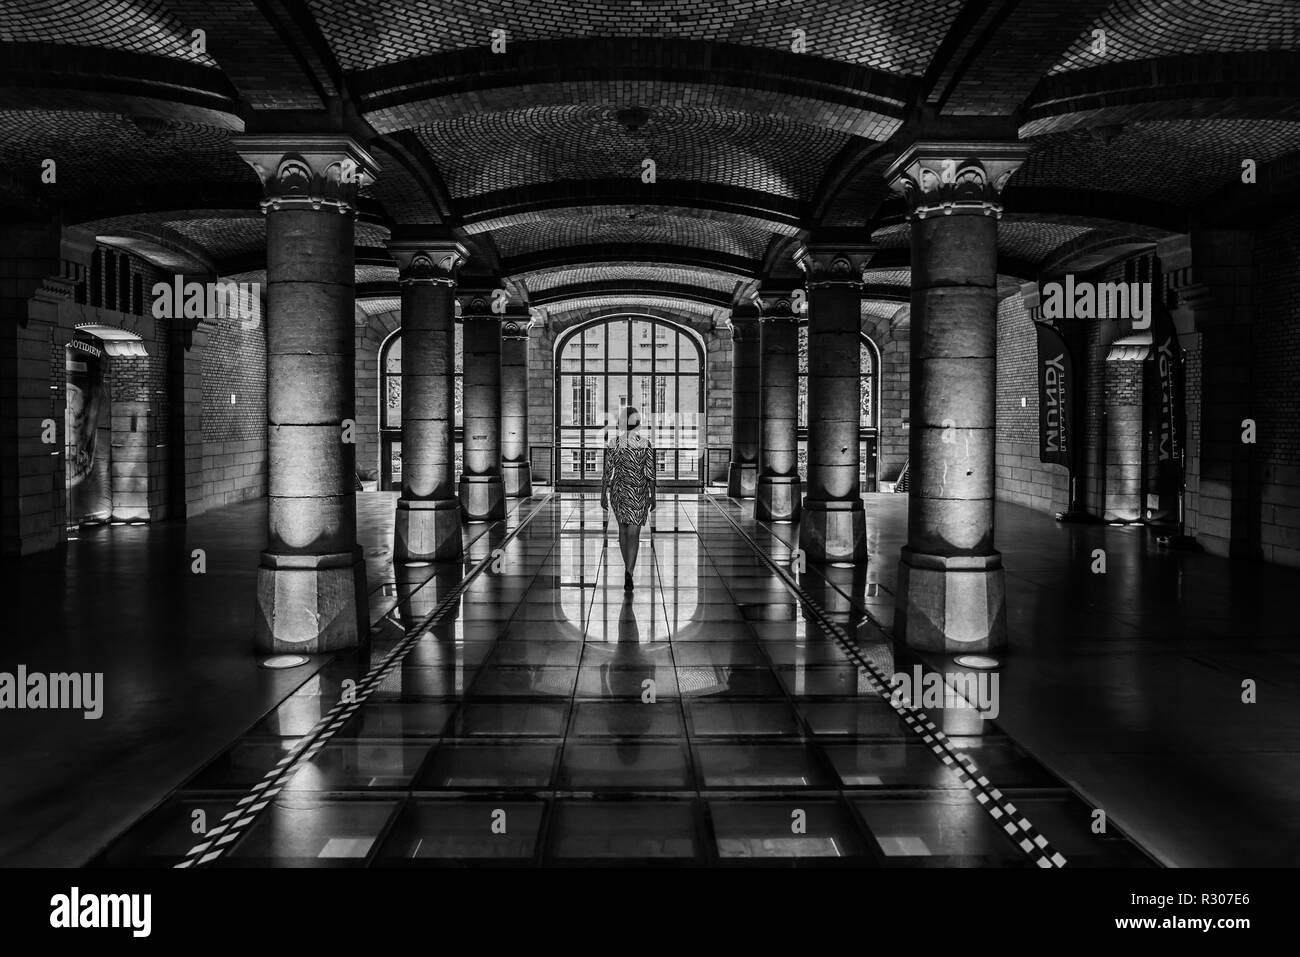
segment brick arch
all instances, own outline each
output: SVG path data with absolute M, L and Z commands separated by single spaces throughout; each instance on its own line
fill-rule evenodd
M 1097 64 L 1122 65 L 1173 54 L 1253 52 L 1258 53 L 1287 48 L 1300 32 L 1300 9 L 1290 0 L 1254 0 L 1248 4 L 1237 0 L 1128 0 L 1108 6 L 1076 39 L 1047 72 L 1050 77 L 1077 72 Z M 1094 29 L 1105 30 L 1106 46 L 1105 53 L 1093 53 Z
M 35 102 L 49 111 L 100 112 L 153 117 L 176 123 L 195 123 L 237 132 L 243 128 L 238 93 L 227 78 L 204 53 L 191 56 L 188 36 L 154 36 L 161 42 L 151 48 L 115 49 L 87 36 L 69 43 L 72 33 L 62 32 L 52 37 L 48 26 L 15 34 L 12 22 L 0 17 L 0 40 L 6 51 L 0 67 L 0 110 L 27 109 Z M 97 38 L 130 44 L 134 36 L 118 22 L 114 36 Z M 121 4 L 90 3 L 102 14 Z
M 594 300 L 579 301 L 566 309 L 562 306 L 552 306 L 547 308 L 548 326 L 557 336 L 576 325 L 596 321 L 603 318 L 636 313 L 690 327 L 701 335 L 714 325 L 719 309 L 710 309 L 705 311 L 684 302 L 656 302 L 633 298 L 620 302 L 618 297 L 601 297 Z
M 579 189 L 597 186 L 602 177 L 619 176 L 638 187 L 643 158 L 655 158 L 660 181 L 654 190 L 637 190 L 648 195 L 686 183 L 721 184 L 751 190 L 751 202 L 808 197 L 816 186 L 823 168 L 852 138 L 850 134 L 818 127 L 796 115 L 675 104 L 641 108 L 640 125 L 632 131 L 620 122 L 621 111 L 609 103 L 569 103 L 482 113 L 424 124 L 413 130 L 429 154 L 437 158 L 439 171 L 451 194 L 467 199 L 467 215 L 474 205 L 467 197 L 493 196 L 531 184 L 560 185 L 576 182 Z M 583 142 L 581 150 L 569 149 L 567 144 Z
M 464 0 L 451 17 L 436 7 L 412 5 L 401 0 L 308 0 L 308 5 L 345 70 L 353 74 L 380 71 L 415 70 L 449 60 L 459 70 L 467 72 L 492 57 L 492 30 L 505 30 L 506 56 L 534 64 L 533 49 L 562 49 L 567 60 L 567 45 L 584 44 L 595 57 L 608 48 L 619 58 L 625 56 L 625 47 L 664 48 L 685 67 L 692 62 L 685 51 L 695 46 L 731 48 L 748 60 L 761 64 L 802 55 L 792 53 L 793 27 L 803 27 L 807 46 L 804 57 L 837 66 L 850 65 L 889 76 L 921 74 L 957 16 L 961 2 L 939 0 L 921 5 L 885 0 L 760 0 L 746 9 L 732 8 L 724 15 L 700 0 L 656 0 L 641 4 L 633 17 L 624 5 L 601 0 L 555 0 L 539 12 L 490 0 Z

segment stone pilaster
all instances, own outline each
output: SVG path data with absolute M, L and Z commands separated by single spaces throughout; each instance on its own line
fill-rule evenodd
M 731 320 L 732 344 L 732 419 L 733 426 L 731 458 L 728 473 L 728 495 L 737 498 L 753 498 L 756 494 L 759 466 L 761 416 L 760 411 L 761 339 L 760 312 L 756 302 L 746 302 L 733 306 Z
M 316 653 L 358 645 L 368 634 L 364 561 L 356 543 L 353 365 L 355 197 L 359 188 L 373 180 L 377 166 L 357 143 L 342 133 L 232 136 L 233 145 L 262 179 L 267 220 L 267 305 L 269 482 L 268 542 L 259 567 L 255 641 L 259 651 Z
M 866 559 L 865 513 L 860 493 L 860 342 L 862 270 L 871 257 L 872 247 L 843 240 L 811 243 L 796 255 L 808 278 L 808 475 L 800 529 L 800 545 L 809 561 L 816 563 L 857 563 Z
M 1242 421 L 1261 418 L 1268 413 L 1257 405 L 1253 370 L 1258 358 L 1257 293 L 1254 236 L 1242 230 L 1200 229 L 1161 240 L 1157 251 L 1181 345 L 1191 361 L 1185 361 L 1183 394 L 1186 403 L 1185 466 L 1185 528 L 1209 553 L 1250 560 L 1266 559 L 1267 538 L 1275 534 L 1288 535 L 1287 529 L 1268 526 L 1275 505 L 1287 510 L 1296 493 L 1286 484 L 1274 482 L 1255 445 L 1242 443 Z
M 455 485 L 454 448 L 455 289 L 458 270 L 468 256 L 464 246 L 432 229 L 423 235 L 401 235 L 389 241 L 388 248 L 398 263 L 402 303 L 402 489 L 396 512 L 394 535 L 394 558 L 396 562 L 458 561 L 462 553 L 461 513 Z
M 1002 188 L 1028 152 L 1020 143 L 919 142 L 906 150 L 886 174 L 892 186 L 908 200 L 911 225 L 911 417 L 908 540 L 900 559 L 895 634 L 913 648 L 943 652 L 991 650 L 1006 642 L 1005 587 L 1001 556 L 994 546 L 994 470 L 996 386 L 997 230 Z
M 760 466 L 755 499 L 755 517 L 760 520 L 791 522 L 799 519 L 802 494 L 797 459 L 798 362 L 798 315 L 790 291 L 764 290 L 759 295 L 761 315 L 760 334 L 761 369 L 760 374 L 761 443 Z

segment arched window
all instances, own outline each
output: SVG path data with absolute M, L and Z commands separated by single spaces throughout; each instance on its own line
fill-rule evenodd
M 616 424 L 621 410 L 630 405 L 639 410 L 646 433 L 658 453 L 658 481 L 664 485 L 700 486 L 702 471 L 701 427 L 704 407 L 703 351 L 697 339 L 683 328 L 661 319 L 632 315 L 606 318 L 569 331 L 557 341 L 556 386 L 556 419 L 559 481 L 571 485 L 596 485 L 601 480 L 606 429 Z
M 401 384 L 402 352 L 401 329 L 389 336 L 380 349 L 379 376 L 380 476 L 380 489 L 401 490 Z M 455 473 L 458 478 L 462 467 L 463 427 L 463 359 L 462 327 L 458 319 L 454 328 L 454 399 Z
M 865 492 L 876 491 L 876 450 L 879 420 L 879 355 L 874 343 L 863 334 L 860 338 L 859 358 L 860 362 L 860 475 L 861 489 Z M 798 471 L 802 480 L 807 481 L 808 373 L 808 326 L 806 320 L 799 324 L 798 360 Z

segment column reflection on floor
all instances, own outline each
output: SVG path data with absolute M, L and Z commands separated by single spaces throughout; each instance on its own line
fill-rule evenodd
M 321 749 L 294 767 L 284 787 L 231 845 L 218 864 L 323 866 L 476 863 L 847 861 L 861 865 L 1030 865 L 1029 859 L 866 683 L 851 660 L 812 623 L 795 597 L 718 508 L 700 496 L 664 496 L 643 541 L 634 590 L 625 591 L 615 529 L 604 529 L 595 497 L 554 496 L 518 536 L 493 554 L 499 537 L 486 536 L 471 548 L 467 567 L 488 555 L 492 562 L 462 591 L 455 609 L 415 642 L 398 667 Z M 432 612 L 460 580 L 460 570 L 438 573 L 427 567 L 406 570 L 414 581 L 394 581 L 395 606 L 381 622 L 368 657 L 342 655 L 111 847 L 99 863 L 174 865 L 197 839 L 199 810 L 211 827 L 314 727 L 353 682 Z M 1088 808 L 1008 742 L 980 738 L 978 760 L 1073 863 L 1143 863 L 1125 842 L 1101 841 L 1089 834 Z

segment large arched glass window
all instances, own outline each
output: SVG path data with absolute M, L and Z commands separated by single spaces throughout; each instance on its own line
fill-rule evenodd
M 642 316 L 622 316 L 600 320 L 567 332 L 557 343 L 556 384 L 556 417 L 559 482 L 593 486 L 601 481 L 606 428 L 616 425 L 622 408 L 636 406 L 658 457 L 658 480 L 663 485 L 700 486 L 702 471 L 701 427 L 704 407 L 703 352 L 697 340 L 684 329 L 666 321 Z
M 862 334 L 859 348 L 860 370 L 860 475 L 861 489 L 865 492 L 876 491 L 876 452 L 879 418 L 878 394 L 879 372 L 879 359 L 875 344 Z M 799 324 L 798 356 L 798 472 L 803 481 L 807 480 L 808 374 L 808 324 L 804 321 Z
M 380 489 L 401 490 L 401 385 L 402 351 L 401 333 L 399 329 L 387 339 L 380 350 L 379 416 L 380 436 Z M 463 352 L 461 323 L 457 320 L 454 330 L 454 395 L 455 472 L 458 477 L 462 466 L 463 416 Z

